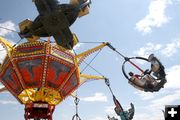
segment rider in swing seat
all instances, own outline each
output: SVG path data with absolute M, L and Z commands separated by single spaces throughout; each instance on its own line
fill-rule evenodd
M 148 62 L 152 63 L 151 64 L 151 69 L 149 70 L 144 71 L 142 75 L 134 74 L 133 72 L 129 72 L 130 79 L 129 83 L 130 83 L 136 87 L 140 88 L 138 89 L 143 89 L 145 91 L 149 91 L 153 92 L 155 91 L 159 91 L 159 89 L 163 87 L 163 86 L 166 81 L 165 77 L 166 75 L 164 69 L 164 67 L 161 63 L 154 55 L 155 54 L 150 54 L 148 58 Z M 158 82 L 159 81 L 161 82 Z
M 128 74 L 131 76 L 130 81 L 139 87 L 144 88 L 151 89 L 157 85 L 157 81 L 150 75 L 148 74 L 140 76 L 140 75 L 135 74 L 131 72 Z

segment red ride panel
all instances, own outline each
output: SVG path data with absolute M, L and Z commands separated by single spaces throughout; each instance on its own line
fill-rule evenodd
M 23 90 L 22 86 L 21 85 L 15 72 L 12 68 L 12 66 L 8 66 L 7 69 L 6 68 L 2 75 L 0 75 L 1 82 L 13 93 L 17 95 L 16 96 L 20 94 Z
M 58 61 L 58 62 L 54 60 L 49 59 L 47 72 L 46 81 L 46 87 L 50 87 L 56 89 L 58 89 L 61 85 L 64 80 L 65 78 L 66 80 L 66 78 L 70 72 L 71 71 L 71 67 L 62 63 L 63 62 Z
M 20 60 L 17 64 L 20 72 L 23 79 L 24 86 L 27 88 L 37 88 L 41 87 L 41 83 L 43 75 L 43 56 L 42 58 L 26 59 Z
M 69 95 L 79 86 L 79 82 L 78 78 L 75 73 L 77 72 L 75 72 L 70 78 L 67 82 L 62 89 L 63 90 L 60 90 L 61 93 L 63 97 L 65 97 Z

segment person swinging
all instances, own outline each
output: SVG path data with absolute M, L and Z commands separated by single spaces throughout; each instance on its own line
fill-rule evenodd
M 165 75 L 164 67 L 161 63 L 154 55 L 155 54 L 150 54 L 147 60 L 147 61 L 151 63 L 151 68 L 150 70 L 148 69 L 144 71 L 141 75 L 135 74 L 133 72 L 129 72 L 129 77 L 130 75 L 129 82 L 129 83 L 133 85 L 135 87 L 142 90 L 147 91 L 145 92 L 149 91 L 151 92 L 158 91 L 163 87 L 166 82 L 166 77 L 165 79 L 166 73 Z

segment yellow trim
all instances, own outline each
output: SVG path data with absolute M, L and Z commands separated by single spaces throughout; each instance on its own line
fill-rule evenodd
M 77 60 L 77 65 L 78 65 L 89 55 L 101 49 L 106 46 L 107 46 L 108 43 L 106 42 L 104 43 L 100 44 L 102 45 L 97 46 L 94 48 L 90 49 L 75 56 L 76 62 Z
M 78 38 L 74 32 L 73 35 L 73 47 L 77 44 L 78 44 L 79 41 Z
M 104 80 L 106 78 L 103 76 L 97 76 L 85 74 L 81 74 L 80 77 L 80 85 L 81 85 L 90 80 Z M 83 78 L 84 78 L 84 79 L 83 80 Z
M 7 46 L 7 48 L 12 48 L 12 47 L 11 43 L 6 40 L 2 37 L 0 35 L 0 42 L 1 42 Z
M 79 76 L 87 79 L 93 79 L 97 80 L 101 79 L 105 79 L 105 77 L 103 76 L 97 76 L 85 74 L 82 74 Z
M 101 45 L 97 46 L 94 48 L 88 50 L 77 55 L 74 57 L 79 58 L 84 57 L 88 55 L 101 49 L 106 46 L 107 46 L 108 43 L 102 43 Z
M 29 89 L 27 89 L 22 92 L 18 97 L 22 102 L 24 104 L 35 102 L 39 102 L 39 101 L 43 102 L 47 102 L 49 104 L 56 105 L 60 103 L 63 99 L 58 91 L 52 90 L 54 89 L 48 88 L 43 87 L 39 89 L 35 88 Z
M 9 57 L 10 62 L 11 60 L 12 55 L 13 47 L 10 42 L 7 41 L 7 40 L 0 36 L 0 43 L 5 49 L 7 53 L 6 57 L 5 58 L 2 63 L 4 63 L 8 58 Z M 3 66 L 5 65 L 2 65 L 4 64 L 0 65 L 0 71 L 4 70 L 3 69 Z M 8 57 L 7 58 L 7 56 L 8 56 Z
M 9 56 L 11 56 L 11 52 L 13 49 L 13 48 L 10 42 L 9 42 L 0 36 L 0 44 L 1 42 L 3 46 L 7 52 Z

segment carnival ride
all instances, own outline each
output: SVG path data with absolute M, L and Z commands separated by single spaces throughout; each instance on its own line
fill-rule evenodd
M 81 119 L 78 114 L 78 108 L 79 98 L 73 94 L 81 85 L 90 80 L 104 80 L 112 95 L 113 101 L 115 105 L 115 111 L 118 116 L 120 116 L 121 120 L 132 120 L 135 112 L 134 106 L 131 102 L 131 108 L 127 111 L 124 110 L 120 103 L 116 98 L 111 88 L 109 79 L 103 75 L 98 76 L 86 74 L 82 74 L 79 67 L 82 62 L 84 62 L 85 58 L 94 53 L 102 49 L 106 46 L 122 57 L 124 61 L 122 65 L 122 70 L 123 74 L 130 84 L 135 87 L 146 92 L 157 92 L 163 87 L 166 82 L 166 75 L 164 71 L 164 67 L 160 61 L 152 54 L 149 58 L 137 57 L 126 57 L 118 51 L 108 42 L 104 42 L 95 47 L 78 54 L 74 52 L 73 48 L 79 41 L 76 35 L 69 32 L 66 34 L 61 27 L 65 25 L 65 29 L 69 29 L 69 26 L 74 23 L 77 17 L 87 14 L 90 1 L 74 0 L 71 1 L 71 5 L 67 4 L 65 6 L 60 4 L 55 0 L 34 0 L 36 6 L 40 14 L 34 22 L 27 20 L 23 21 L 19 26 L 21 31 L 17 33 L 23 38 L 27 38 L 27 42 L 13 45 L 2 37 L 0 37 L 0 42 L 6 51 L 7 53 L 5 58 L 0 67 L 0 81 L 5 87 L 0 90 L 0 92 L 8 91 L 21 103 L 25 105 L 25 114 L 24 116 L 26 120 L 32 119 L 37 120 L 45 119 L 52 120 L 52 115 L 55 107 L 69 96 L 73 96 L 75 98 L 76 112 L 72 119 L 80 120 Z M 150 68 L 144 70 L 133 61 L 134 59 L 138 60 L 142 60 L 150 64 Z M 141 72 L 139 73 L 129 71 L 126 66 L 128 63 L 138 70 Z M 56 43 L 52 43 L 49 36 L 54 36 Z M 42 41 L 39 37 L 48 37 L 48 41 Z M 69 25 L 63 23 L 65 18 Z M 59 27 L 55 27 L 53 23 L 57 23 Z M 72 4 L 76 9 L 70 9 Z M 113 119 L 109 115 L 107 119 Z M 90 62 L 85 64 L 89 66 Z M 79 11 L 74 13 L 74 10 Z M 0 28 L 7 29 L 7 28 L 0 27 Z M 60 13 L 56 11 L 61 11 Z

